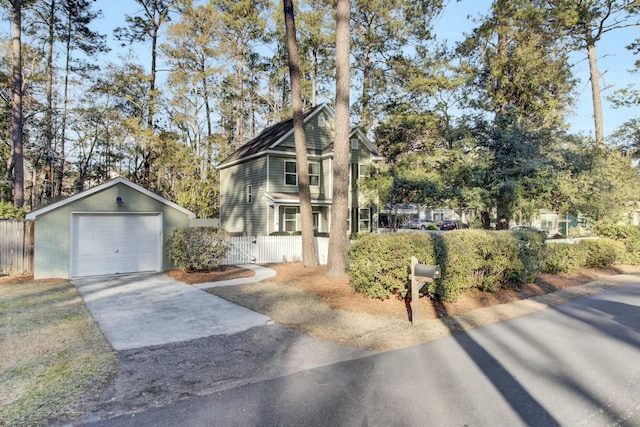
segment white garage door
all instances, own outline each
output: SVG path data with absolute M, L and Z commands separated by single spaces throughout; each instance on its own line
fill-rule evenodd
M 73 214 L 72 225 L 71 270 L 72 277 L 140 272 L 161 270 L 162 262 L 162 215 L 157 213 L 148 214 Z

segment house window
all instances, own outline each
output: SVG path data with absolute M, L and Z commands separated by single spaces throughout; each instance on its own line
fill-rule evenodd
M 358 211 L 358 231 L 370 231 L 370 209 L 368 208 L 360 208 Z
M 318 127 L 322 128 L 325 127 L 325 117 L 323 116 L 319 116 L 318 119 Z
M 285 161 L 285 185 L 292 186 L 297 186 L 297 166 L 296 162 L 292 161 Z M 311 162 L 308 164 L 309 172 L 310 185 L 315 186 L 319 186 L 320 176 L 320 164 L 316 162 Z
M 297 227 L 298 207 L 284 207 L 284 231 L 292 232 L 297 231 Z
M 246 190 L 246 199 L 248 204 L 251 204 L 253 200 L 252 195 L 252 185 L 247 185 Z
M 351 149 L 354 150 L 358 150 L 359 145 L 358 140 L 357 138 L 354 138 L 350 140 L 351 145 Z
M 285 161 L 285 185 L 293 186 L 297 186 L 297 171 L 296 162 L 292 161 Z
M 366 165 L 362 164 L 358 164 L 358 171 L 359 179 L 362 179 L 367 177 L 367 174 Z
M 320 212 L 318 211 L 313 211 L 312 213 L 313 227 L 314 231 L 321 231 L 320 228 Z
M 314 186 L 318 186 L 319 185 L 320 173 L 320 165 L 321 164 L 313 162 L 315 163 L 309 163 L 309 175 L 310 185 Z

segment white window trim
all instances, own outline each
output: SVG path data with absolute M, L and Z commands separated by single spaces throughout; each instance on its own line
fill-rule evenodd
M 296 207 L 284 207 L 283 216 L 283 231 L 287 231 L 287 224 L 289 223 L 293 223 L 294 225 L 294 230 L 291 231 L 297 231 L 298 229 L 298 225 L 299 209 Z M 293 211 L 294 217 L 293 219 L 287 219 L 287 213 L 289 213 Z
M 370 221 L 371 209 L 369 208 L 358 208 L 358 231 L 370 231 Z M 363 220 L 362 213 L 364 211 L 366 211 L 366 216 Z M 363 229 L 362 225 L 367 225 Z
M 366 169 L 366 165 L 364 164 L 358 164 L 358 174 L 359 179 L 362 179 L 367 177 Z
M 319 162 L 310 162 L 308 163 L 309 167 L 309 181 L 311 186 L 315 186 L 316 187 L 320 185 L 321 165 Z M 311 171 L 311 165 L 317 165 L 317 174 L 312 174 Z M 315 177 L 313 176 L 317 177 L 317 183 L 315 184 L 312 183 L 312 177 Z
M 351 150 L 358 150 L 359 146 L 359 142 L 357 138 L 351 138 L 350 142 Z
M 285 186 L 289 186 L 291 187 L 296 186 L 296 188 L 298 183 L 297 168 L 297 164 L 295 161 L 291 161 L 285 160 L 284 171 L 284 182 Z M 287 176 L 292 174 L 295 178 L 295 184 L 291 184 L 287 182 Z M 293 164 L 295 167 L 295 173 L 289 172 L 287 172 L 287 164 Z

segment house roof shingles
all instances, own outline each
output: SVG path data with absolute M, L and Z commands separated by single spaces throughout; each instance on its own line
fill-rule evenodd
M 254 138 L 239 148 L 218 165 L 219 168 L 267 150 L 274 144 L 293 130 L 293 119 L 291 118 L 266 128 Z M 304 113 L 304 117 L 305 121 L 311 116 L 321 109 L 327 104 L 321 104 L 311 109 Z

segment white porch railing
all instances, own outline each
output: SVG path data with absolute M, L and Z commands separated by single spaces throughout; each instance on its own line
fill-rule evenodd
M 256 263 L 273 263 L 302 261 L 302 236 L 235 236 L 228 238 L 228 246 L 227 257 L 223 264 L 232 265 L 236 265 Z M 328 250 L 328 238 L 324 237 L 315 237 L 319 262 L 326 265 Z

